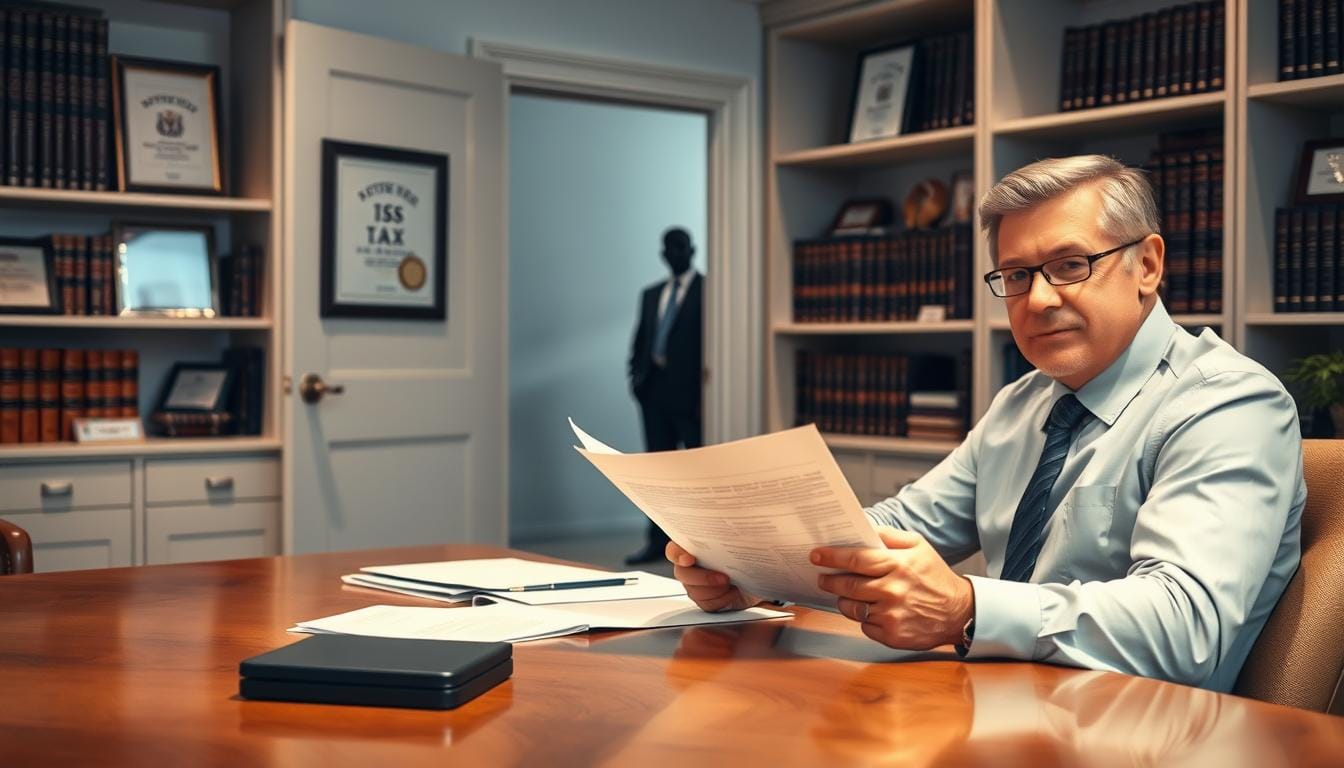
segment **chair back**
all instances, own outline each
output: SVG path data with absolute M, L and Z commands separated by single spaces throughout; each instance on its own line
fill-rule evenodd
M 23 573 L 31 573 L 33 569 L 32 551 L 31 540 L 27 532 L 21 527 L 0 518 L 0 575 Z
M 1308 494 L 1301 525 L 1301 563 L 1270 616 L 1243 667 L 1233 692 L 1269 702 L 1335 714 L 1344 714 L 1344 596 L 1344 440 L 1304 440 L 1304 477 Z

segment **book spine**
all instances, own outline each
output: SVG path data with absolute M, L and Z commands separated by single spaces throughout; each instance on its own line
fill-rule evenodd
M 948 36 L 943 39 L 942 48 L 940 54 L 941 61 L 938 94 L 938 111 L 939 117 L 937 125 L 940 129 L 952 126 L 954 84 L 956 59 L 955 54 L 956 37 Z
M 1225 7 L 1222 0 L 1213 0 L 1212 25 L 1210 32 L 1211 51 L 1210 60 L 1210 90 L 1221 90 L 1224 86 L 1224 78 L 1226 47 L 1226 36 Z
M 68 241 L 73 245 L 74 252 L 73 267 L 73 290 L 76 315 L 85 316 L 89 314 L 89 238 L 85 236 L 71 236 Z
M 1131 20 L 1125 20 L 1114 23 L 1117 28 L 1117 40 L 1114 95 L 1115 103 L 1126 103 L 1129 99 L 1129 87 L 1130 81 L 1132 40 L 1131 42 L 1132 26 Z
M 1144 40 L 1143 44 L 1144 54 L 1142 99 L 1150 99 L 1156 97 L 1157 65 L 1157 60 L 1159 45 L 1159 14 L 1150 12 L 1143 15 L 1144 31 Z
M 1194 73 L 1194 92 L 1206 92 L 1209 88 L 1209 78 L 1211 47 L 1212 8 L 1209 2 L 1198 3 L 1197 9 Z
M 81 96 L 80 113 L 80 149 L 81 155 L 80 188 L 89 191 L 95 189 L 97 153 L 95 147 L 95 130 L 94 123 L 96 106 L 95 87 L 95 78 L 96 65 L 94 55 L 97 26 L 94 19 L 84 19 L 80 27 L 81 68 L 80 79 Z
M 39 14 L 38 128 L 39 132 L 38 147 L 39 156 L 37 174 L 38 186 L 51 189 L 53 182 L 54 160 L 55 107 L 53 99 L 53 77 L 54 73 L 53 46 L 55 33 L 53 16 L 49 13 Z
M 138 404 L 138 352 L 134 350 L 122 350 L 119 355 L 120 361 L 120 416 L 124 418 L 138 417 L 139 413 Z
M 1183 9 L 1179 7 L 1168 9 L 1171 16 L 1170 39 L 1170 50 L 1167 73 L 1168 95 L 1174 96 L 1182 93 L 1183 85 L 1181 81 L 1183 66 L 1186 32 Z
M 0 348 L 0 444 L 8 444 L 19 443 L 21 438 L 21 413 L 20 354 L 18 348 Z
M 1102 26 L 1102 48 L 1099 86 L 1098 105 L 1112 105 L 1115 101 L 1118 37 L 1118 23 L 1107 23 Z
M 116 298 L 117 275 L 112 235 L 106 234 L 101 237 L 101 254 L 105 278 L 104 283 L 104 306 L 108 315 L 114 316 L 119 313 Z
M 17 186 L 21 184 L 23 159 L 22 151 L 23 89 L 23 70 L 24 54 L 23 39 L 24 13 L 11 10 L 8 14 L 8 24 L 4 33 L 7 41 L 5 79 L 7 111 L 5 118 L 6 149 L 4 153 L 5 171 L 4 183 L 10 186 Z
M 1334 0 L 1308 0 L 1310 23 L 1308 42 L 1308 77 L 1322 76 L 1325 72 L 1325 6 L 1328 1 L 1333 4 Z
M 109 105 L 110 87 L 110 61 L 108 55 L 108 19 L 98 19 L 95 26 L 94 37 L 94 111 L 93 116 L 94 140 L 94 190 L 105 191 L 109 190 L 110 110 Z
M 1294 64 L 1295 78 L 1300 79 L 1310 76 L 1310 0 L 1298 0 L 1295 15 L 1294 42 Z
M 1102 29 L 1098 24 L 1085 28 L 1084 60 L 1082 88 L 1083 108 L 1091 108 L 1098 105 L 1098 96 L 1102 49 Z
M 51 94 L 54 114 L 52 125 L 52 183 L 55 188 L 62 189 L 67 188 L 68 170 L 68 125 L 69 121 L 68 98 L 68 33 L 69 18 L 64 14 L 56 14 L 54 18 L 53 31 L 53 65 Z
M 1339 234 L 1337 223 L 1338 206 L 1329 206 L 1322 208 L 1320 215 L 1320 273 L 1318 281 L 1317 304 L 1318 311 L 1338 311 L 1341 307 L 1334 301 L 1338 290 L 1336 283 L 1338 278 Z
M 1223 248 L 1225 171 L 1224 164 L 1224 151 L 1219 137 L 1218 143 L 1209 149 L 1209 181 L 1208 260 L 1209 268 L 1207 280 L 1207 290 L 1208 312 L 1221 313 L 1223 309 L 1223 276 L 1225 261 Z
M 1183 50 L 1181 58 L 1181 93 L 1186 94 L 1194 93 L 1196 78 L 1195 73 L 1198 49 L 1199 25 L 1199 13 L 1197 5 L 1191 4 L 1184 7 L 1182 14 L 1182 20 L 1184 29 L 1183 42 Z
M 963 33 L 966 41 L 962 72 L 962 76 L 965 82 L 965 96 L 962 105 L 964 125 L 973 125 L 976 119 L 975 96 L 975 71 L 974 64 L 975 40 L 973 31 Z
M 39 414 L 38 359 L 38 349 L 21 349 L 19 362 L 20 390 L 20 443 L 36 443 L 41 441 Z
M 1303 253 L 1301 312 L 1317 312 L 1318 278 L 1320 271 L 1320 249 L 1319 210 L 1313 206 L 1303 210 L 1305 243 Z
M 1295 50 L 1296 28 L 1297 0 L 1279 0 L 1279 81 L 1291 80 L 1296 78 L 1295 62 L 1296 54 Z
M 1142 98 L 1144 65 L 1145 33 L 1144 19 L 1141 15 L 1128 20 L 1129 32 L 1129 61 L 1128 88 L 1127 101 L 1137 101 Z
M 86 353 L 84 391 L 85 403 L 82 415 L 87 418 L 105 418 L 104 406 L 104 376 L 102 366 L 102 356 L 100 350 L 91 350 Z
M 1290 237 L 1288 269 L 1288 312 L 1296 313 L 1301 311 L 1304 279 L 1303 272 L 1305 249 L 1305 216 L 1303 208 L 1294 208 L 1291 213 L 1290 222 Z
M 101 351 L 102 407 L 105 418 L 116 418 L 120 417 L 121 398 L 120 393 L 120 350 L 107 349 Z
M 1273 290 L 1273 311 L 1277 313 L 1288 312 L 1289 301 L 1288 297 L 1289 285 L 1290 213 L 1287 209 L 1277 208 L 1275 214 L 1275 237 L 1273 273 L 1274 277 Z
M 965 104 L 970 90 L 974 87 L 969 75 L 971 68 L 971 46 L 969 33 L 961 33 L 956 36 L 953 98 L 951 107 L 952 113 L 952 126 L 959 126 L 971 123 L 966 118 Z
M 7 168 L 7 136 L 5 122 L 8 111 L 8 95 L 9 39 L 8 35 L 9 23 L 9 9 L 0 7 L 0 184 L 4 184 Z
M 84 376 L 85 354 L 82 350 L 66 349 L 61 353 L 61 399 L 60 422 L 60 440 L 65 441 L 73 440 L 73 422 L 83 416 L 85 380 Z
M 1060 111 L 1070 111 L 1073 107 L 1073 97 L 1075 85 L 1074 71 L 1077 54 L 1077 29 L 1073 27 L 1065 27 L 1063 34 L 1062 55 L 1060 81 Z
M 810 372 L 808 367 L 810 360 L 809 353 L 805 350 L 796 350 L 795 355 L 794 367 L 795 401 L 795 416 L 793 422 L 795 426 L 801 426 L 812 422 L 810 414 Z
M 1208 278 L 1211 267 L 1209 250 L 1210 168 L 1209 152 L 1205 149 L 1194 152 L 1194 164 L 1192 173 L 1193 191 L 1192 251 L 1192 264 L 1190 284 L 1190 312 L 1199 313 L 1208 311 Z
M 70 242 L 71 236 L 56 234 L 51 236 L 58 285 L 61 297 L 62 313 L 66 315 L 74 315 L 76 311 L 74 278 L 74 260 Z
M 82 189 L 83 111 L 82 66 L 83 58 L 82 41 L 84 18 L 72 16 L 68 19 L 66 47 L 66 87 L 67 135 L 66 188 L 71 189 Z
M 101 250 L 101 237 L 89 237 L 84 240 L 89 244 L 87 264 L 88 274 L 88 297 L 87 304 L 88 314 L 92 316 L 105 316 L 106 308 L 103 302 L 105 282 L 104 266 Z
M 44 443 L 60 441 L 61 350 L 55 349 L 41 349 L 38 355 L 38 374 L 39 423 L 40 441 Z
M 1162 97 L 1168 95 L 1171 57 L 1172 29 L 1172 9 L 1168 8 L 1157 12 L 1157 40 L 1156 61 L 1154 73 L 1154 97 Z
M 1328 0 L 1325 10 L 1325 26 L 1324 49 L 1325 57 L 1324 74 L 1329 75 L 1338 74 L 1344 71 L 1344 66 L 1341 59 L 1341 16 L 1343 3 L 1339 0 Z
M 23 40 L 24 50 L 23 113 L 23 162 L 22 185 L 26 187 L 37 187 L 39 155 L 38 133 L 40 128 L 39 119 L 39 84 L 40 80 L 39 57 L 40 14 L 31 11 L 25 17 Z

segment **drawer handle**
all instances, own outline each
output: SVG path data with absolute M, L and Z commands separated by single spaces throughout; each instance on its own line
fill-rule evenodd
M 232 489 L 234 482 L 233 476 L 218 476 L 214 477 L 205 477 L 205 486 L 207 490 L 221 490 Z
M 69 481 L 61 482 L 45 482 L 41 483 L 41 497 L 60 497 L 73 495 L 73 482 Z

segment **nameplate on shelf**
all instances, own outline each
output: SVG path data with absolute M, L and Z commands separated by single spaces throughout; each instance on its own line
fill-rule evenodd
M 923 323 L 929 323 L 942 322 L 946 321 L 946 307 L 941 305 L 925 305 L 920 308 L 917 316 L 916 321 Z
M 137 418 L 120 418 L 114 419 L 92 418 L 74 420 L 74 433 L 76 442 L 83 444 L 103 444 L 136 443 L 144 441 L 144 435 L 141 421 Z

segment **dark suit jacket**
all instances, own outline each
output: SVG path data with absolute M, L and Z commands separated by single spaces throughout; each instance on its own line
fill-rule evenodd
M 703 357 L 702 344 L 702 301 L 703 275 L 696 274 L 689 285 L 670 332 L 666 348 L 667 365 L 658 371 L 652 358 L 652 350 L 658 323 L 658 306 L 661 293 L 667 281 L 661 281 L 645 288 L 641 297 L 639 320 L 634 337 L 628 367 L 632 390 L 642 405 L 665 408 L 686 414 L 698 414 L 701 401 Z

